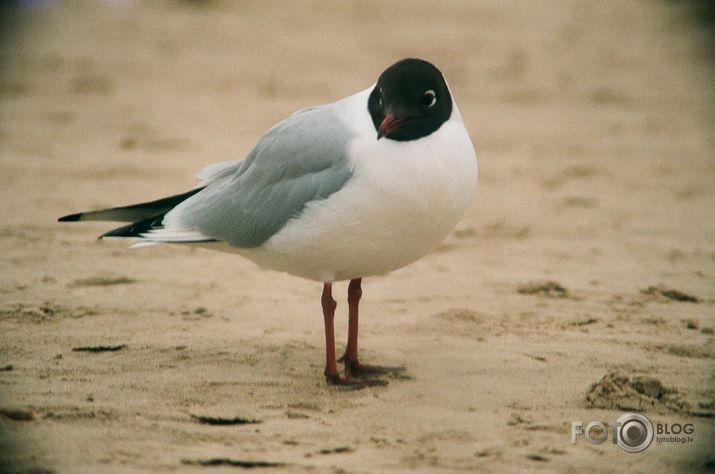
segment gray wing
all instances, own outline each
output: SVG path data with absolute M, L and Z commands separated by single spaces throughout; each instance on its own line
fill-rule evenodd
M 329 107 L 317 107 L 298 112 L 269 130 L 231 176 L 211 182 L 205 189 L 183 202 L 164 217 L 164 228 L 168 231 L 195 231 L 217 240 L 224 240 L 237 247 L 257 247 L 281 229 L 292 218 L 298 216 L 309 202 L 326 198 L 343 187 L 352 175 L 346 149 L 352 135 Z

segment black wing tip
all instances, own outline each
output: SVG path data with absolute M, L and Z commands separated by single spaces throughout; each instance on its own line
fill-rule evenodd
M 128 225 L 113 229 L 99 236 L 99 239 L 103 239 L 107 237 L 139 237 L 140 232 L 137 228 L 137 223 L 133 223 Z
M 107 237 L 141 237 L 141 234 L 157 228 L 161 228 L 163 218 L 166 212 L 163 212 L 154 216 L 113 229 L 100 236 L 100 239 Z
M 140 237 L 139 233 L 130 228 L 129 229 L 122 227 L 123 228 L 114 229 L 103 234 L 99 236 L 99 240 L 106 238 L 117 237 L 129 238 L 134 237 Z
M 58 217 L 58 222 L 71 222 L 80 221 L 83 214 L 84 213 L 75 213 L 77 214 L 72 214 L 63 216 L 59 218 Z
M 171 196 L 153 201 L 131 205 L 72 214 L 60 217 L 57 222 L 74 222 L 82 220 L 118 221 L 133 222 L 139 222 L 151 217 L 168 212 L 178 204 L 204 189 L 205 187 L 195 188 L 185 193 Z

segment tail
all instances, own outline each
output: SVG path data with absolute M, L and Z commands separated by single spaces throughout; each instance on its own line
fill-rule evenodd
M 161 239 L 145 239 L 149 242 L 157 243 L 162 241 L 167 242 L 203 242 L 215 240 L 194 232 L 160 232 L 164 229 L 162 224 L 165 214 L 182 202 L 203 189 L 203 187 L 194 189 L 188 192 L 153 201 L 126 206 L 66 215 L 58 219 L 59 222 L 86 221 L 117 221 L 130 222 L 130 224 L 111 230 L 100 236 L 100 239 L 105 237 L 132 238 L 144 239 L 152 232 L 164 234 Z

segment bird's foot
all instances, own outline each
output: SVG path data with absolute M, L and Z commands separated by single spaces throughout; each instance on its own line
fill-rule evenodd
M 387 382 L 382 380 L 363 380 L 355 379 L 348 377 L 342 377 L 336 373 L 337 374 L 325 374 L 326 382 L 330 385 L 342 387 L 349 389 L 355 390 L 373 386 L 382 386 L 387 385 Z
M 373 379 L 382 376 L 388 376 L 392 378 L 408 379 L 410 376 L 405 375 L 406 367 L 382 366 L 363 364 L 356 360 L 348 360 L 347 356 L 344 355 L 337 360 L 344 363 L 346 376 L 348 378 L 353 377 Z

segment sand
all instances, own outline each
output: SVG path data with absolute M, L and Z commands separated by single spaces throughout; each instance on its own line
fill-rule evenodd
M 704 471 L 715 467 L 715 343 L 715 188 L 712 38 L 685 3 L 651 1 L 385 2 L 312 3 L 232 2 L 27 2 L 27 10 L 5 9 L 0 48 L 0 242 L 0 472 L 231 472 L 252 466 L 263 471 L 363 472 L 418 471 Z M 388 276 L 365 280 L 361 324 L 361 352 L 363 361 L 406 367 L 405 377 L 390 379 L 388 386 L 349 391 L 326 386 L 322 375 L 324 351 L 319 284 L 261 269 L 237 256 L 174 246 L 129 250 L 124 243 L 95 240 L 111 223 L 58 224 L 55 218 L 66 213 L 157 198 L 191 188 L 195 172 L 212 162 L 243 157 L 267 128 L 299 107 L 332 101 L 369 86 L 386 66 L 407 55 L 428 58 L 446 73 L 480 157 L 480 178 L 474 202 L 455 231 L 435 253 Z M 643 453 L 628 454 L 612 444 L 570 443 L 572 421 L 613 421 L 630 410 L 641 410 L 655 423 L 695 425 L 692 443 L 654 443 Z M 337 337 L 342 349 L 346 335 L 346 283 L 337 283 Z

